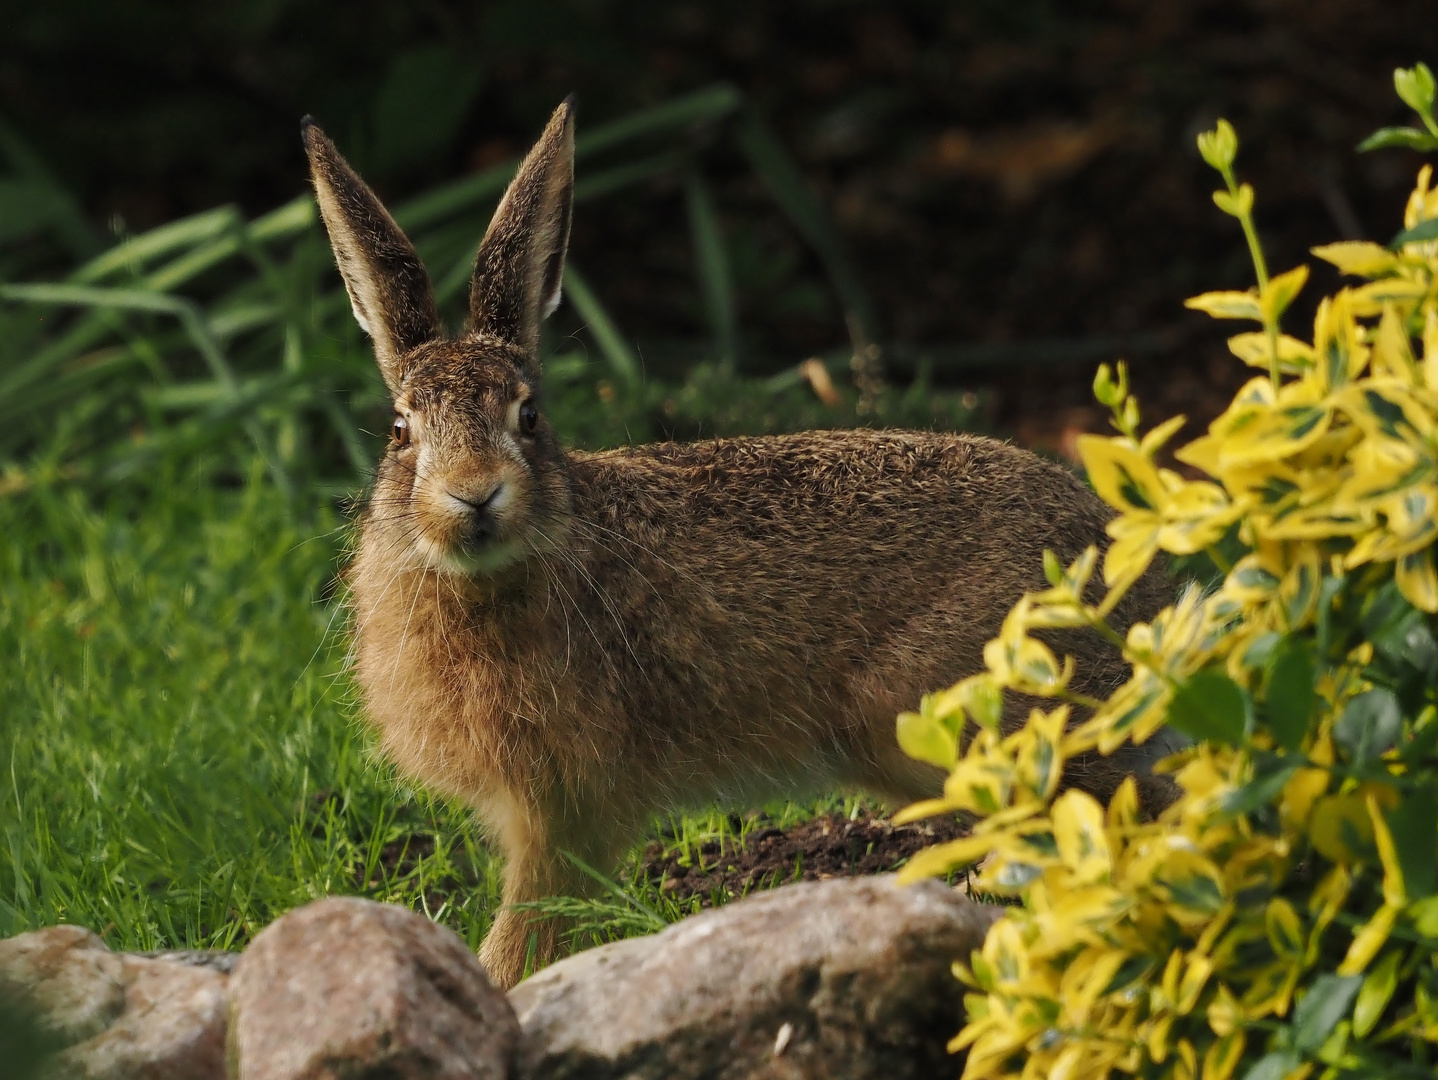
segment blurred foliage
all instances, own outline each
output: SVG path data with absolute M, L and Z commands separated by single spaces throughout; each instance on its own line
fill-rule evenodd
M 951 1046 L 969 1051 L 964 1077 L 1106 1077 L 1114 1073 L 1179 1080 L 1432 1077 L 1438 1052 L 1438 445 L 1438 194 L 1424 165 L 1393 245 L 1348 241 L 1313 249 L 1345 274 L 1366 280 L 1320 301 L 1311 342 L 1281 333 L 1279 321 L 1306 279 L 1307 267 L 1270 277 L 1253 222 L 1254 191 L 1232 173 L 1238 138 L 1228 123 L 1198 137 L 1201 154 L 1225 179 L 1213 201 L 1240 222 L 1252 248 L 1257 287 L 1201 295 L 1188 304 L 1217 318 L 1252 320 L 1262 329 L 1231 338 L 1233 353 L 1258 371 L 1205 434 L 1175 452 L 1198 480 L 1159 466 L 1155 459 L 1182 420 L 1143 432 L 1125 371 L 1102 368 L 1094 388 L 1119 435 L 1082 437 L 1079 448 L 1097 493 L 1116 511 L 1102 568 L 1108 594 L 1091 604 L 1097 546 L 1066 568 L 1046 556 L 1049 591 L 1023 596 L 985 651 L 986 668 L 899 718 L 901 746 L 950 771 L 943 797 L 905 809 L 900 820 L 959 810 L 977 817 L 972 836 L 922 852 L 903 872 L 909 879 L 983 861 L 976 888 L 1021 897 L 958 973 L 969 986 L 966 1026 Z M 1131 776 L 1105 808 L 1079 789 L 1059 794 L 1064 762 L 1076 754 L 1143 743 L 1167 724 L 1194 741 L 1162 764 L 1178 781 L 1177 801 L 1145 821 Z M 1176 603 L 1121 637 L 1104 619 L 1159 554 L 1207 554 L 1223 573 L 1213 590 L 1189 587 Z M 1072 656 L 1060 661 L 1034 632 L 1087 625 L 1122 647 L 1133 677 L 1102 702 L 1071 693 Z M 1006 735 L 999 727 L 1005 690 L 1061 701 Z M 1397 87 L 1426 121 L 1434 105 L 1433 80 L 1401 70 Z M 961 750 L 959 734 L 969 720 L 980 730 Z M 1073 706 L 1088 714 L 1065 730 Z
M 188 457 L 241 437 L 266 461 L 280 489 L 351 490 L 367 476 L 373 455 L 365 431 L 383 429 L 389 405 L 339 283 L 308 194 L 250 221 L 236 207 L 221 207 L 133 236 L 93 255 L 55 282 L 0 285 L 0 425 L 0 491 L 19 489 L 42 476 L 103 485 L 144 474 L 165 458 Z M 729 138 L 822 266 L 855 342 L 846 355 L 872 357 L 875 331 L 871 303 L 844 243 L 778 140 L 736 90 L 720 85 L 589 129 L 577 140 L 579 213 L 660 173 L 682 175 L 689 207 L 695 306 L 705 313 L 711 336 L 679 379 L 647 380 L 642 359 L 573 260 L 566 273 L 567 312 L 545 344 L 561 430 L 581 445 L 689 435 L 783 430 L 868 422 L 964 427 L 974 411 L 972 396 L 933 393 L 922 377 L 904 394 L 861 379 L 857 395 L 834 390 L 820 362 L 823 404 L 793 373 L 759 381 L 735 374 L 742 335 L 736 315 L 730 254 L 693 140 Z M 510 160 L 403 202 L 393 209 L 432 271 L 443 315 L 462 320 L 474 249 L 516 162 Z M 50 192 L 46 197 L 15 195 L 20 218 L 27 198 L 54 211 L 30 222 L 85 253 L 92 242 L 63 192 L 24 145 L 12 138 L 6 148 L 15 191 Z M 442 61 L 397 70 L 397 85 L 422 99 Z M 379 147 L 427 137 L 396 114 L 376 130 Z M 0 263 L 11 274 L 26 269 L 25 247 L 0 244 Z M 0 186 L 0 221 L 4 221 L 6 189 Z

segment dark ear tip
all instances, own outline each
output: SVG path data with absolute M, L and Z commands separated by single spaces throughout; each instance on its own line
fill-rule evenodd
M 301 137 L 307 148 L 311 147 L 315 138 L 324 139 L 324 133 L 313 115 L 307 114 L 301 119 Z

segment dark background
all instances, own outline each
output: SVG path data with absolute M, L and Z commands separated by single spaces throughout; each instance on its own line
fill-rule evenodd
M 928 350 L 943 381 L 984 389 L 994 423 L 1026 442 L 1062 447 L 1077 430 L 1102 423 L 1087 390 L 1095 361 L 1129 354 L 1151 414 L 1212 415 L 1246 373 L 1221 345 L 1227 330 L 1180 306 L 1191 293 L 1251 283 L 1239 228 L 1209 202 L 1216 178 L 1197 158 L 1193 138 L 1222 114 L 1240 131 L 1239 174 L 1257 185 L 1259 226 L 1275 271 L 1297 264 L 1312 245 L 1350 236 L 1387 240 L 1395 231 L 1420 158 L 1399 150 L 1356 156 L 1352 147 L 1375 127 L 1408 120 L 1390 84 L 1394 67 L 1438 60 L 1438 20 L 1432 0 L 975 0 L 643 2 L 228 0 L 115 3 L 98 0 L 0 3 L 0 118 L 41 155 L 95 222 L 123 233 L 229 201 L 257 214 L 294 197 L 305 183 L 297 120 L 313 112 L 386 198 L 400 197 L 522 152 L 560 98 L 577 91 L 583 126 L 725 79 L 749 93 L 772 122 L 839 223 L 875 299 L 891 369 L 901 379 L 907 357 Z M 737 284 L 749 369 L 775 370 L 847 339 L 817 265 L 727 146 L 707 150 Z M 666 179 L 577 216 L 572 250 L 638 343 L 697 336 L 680 183 Z M 1318 267 L 1310 298 L 1337 282 Z M 1301 304 L 1290 327 L 1305 334 Z

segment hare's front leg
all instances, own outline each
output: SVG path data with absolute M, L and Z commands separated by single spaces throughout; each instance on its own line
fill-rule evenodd
M 586 811 L 571 806 L 568 813 L 549 812 L 530 806 L 509 815 L 497 832 L 504 857 L 502 904 L 480 948 L 479 960 L 496 984 L 507 990 L 524 978 L 527 960 L 536 971 L 557 957 L 566 921 L 514 906 L 557 896 L 587 897 L 595 892 L 598 884 L 565 854 L 573 855 L 587 865 L 607 874 L 638 835 L 639 828 L 629 821 L 619 821 L 595 807 Z

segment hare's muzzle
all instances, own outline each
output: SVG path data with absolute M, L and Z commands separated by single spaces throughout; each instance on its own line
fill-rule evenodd
M 463 495 L 446 492 L 461 520 L 457 538 L 460 547 L 468 554 L 477 554 L 494 541 L 499 531 L 499 522 L 496 515 L 508 500 L 507 484 L 499 483 L 486 494 L 477 495 L 473 494 Z

